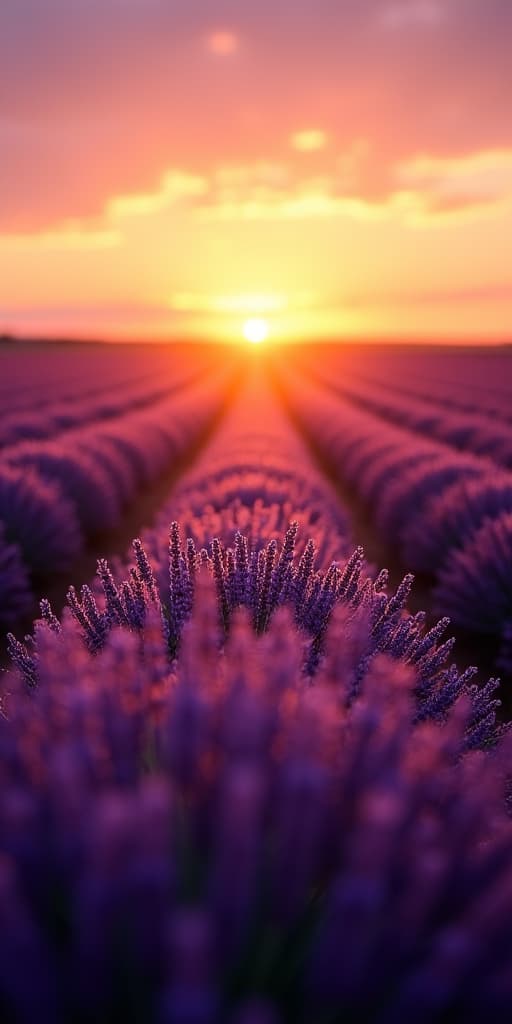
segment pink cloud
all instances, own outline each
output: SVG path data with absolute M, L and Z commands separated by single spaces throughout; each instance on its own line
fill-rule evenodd
M 351 0 L 335 6 L 331 0 L 260 0 L 258 6 L 223 0 L 216 5 L 214 28 L 203 3 L 172 4 L 162 0 L 4 0 L 0 7 L 0 232 L 41 230 L 67 219 L 100 217 L 112 195 L 153 192 L 168 168 L 181 167 L 196 175 L 210 174 L 216 164 L 281 163 L 290 153 L 290 136 L 304 126 L 323 131 L 330 145 L 309 155 L 316 173 L 333 176 L 357 139 L 365 138 L 367 149 L 353 160 L 340 189 L 348 196 L 375 201 L 391 193 L 395 166 L 425 151 L 441 157 L 512 146 L 512 124 L 504 98 L 512 89 L 509 41 L 512 30 L 512 4 L 507 0 L 445 0 L 443 17 L 437 17 L 439 2 L 424 0 Z M 382 31 L 385 18 L 400 26 L 400 31 Z M 435 24 L 435 31 L 415 31 Z

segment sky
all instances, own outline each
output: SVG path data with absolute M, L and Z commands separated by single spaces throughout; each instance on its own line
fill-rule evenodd
M 1 0 L 0 23 L 0 331 L 76 337 L 237 337 L 247 317 L 265 317 L 275 338 L 367 336 L 492 339 L 512 339 L 512 2 L 508 0 L 87 0 Z

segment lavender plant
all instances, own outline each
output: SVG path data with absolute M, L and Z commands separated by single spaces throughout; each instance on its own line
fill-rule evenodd
M 301 641 L 303 673 L 310 679 L 322 663 L 329 623 L 334 610 L 342 626 L 341 643 L 359 646 L 359 659 L 351 675 L 350 699 L 357 697 L 361 679 L 376 656 L 385 653 L 398 662 L 414 666 L 418 720 L 442 720 L 460 697 L 465 697 L 471 710 L 466 741 L 468 748 L 494 741 L 498 701 L 494 695 L 497 684 L 493 679 L 481 690 L 472 683 L 475 668 L 461 673 L 448 663 L 455 641 L 442 641 L 449 619 L 443 619 L 427 632 L 423 612 L 412 616 L 404 611 L 413 578 L 407 576 L 394 594 L 386 594 L 387 572 L 381 572 L 374 581 L 364 573 L 363 549 L 357 547 L 349 559 L 341 565 L 335 562 L 325 571 L 316 570 L 316 546 L 310 538 L 299 558 L 295 551 L 298 523 L 291 523 L 280 546 L 274 538 L 264 546 L 254 548 L 246 537 L 237 532 L 233 547 L 227 549 L 217 537 L 208 550 L 197 551 L 192 537 L 183 548 L 178 524 L 173 522 L 170 533 L 167 589 L 162 595 L 146 552 L 139 539 L 133 545 L 135 560 L 125 580 L 117 582 L 105 559 L 97 564 L 102 597 L 96 597 L 90 586 L 84 586 L 79 596 L 72 586 L 68 595 L 68 607 L 79 627 L 84 646 L 93 656 L 103 649 L 112 630 L 123 627 L 144 638 L 147 623 L 157 620 L 169 663 L 179 654 L 183 633 L 193 609 L 197 573 L 208 573 L 216 586 L 218 623 L 223 639 L 227 639 L 236 611 L 244 609 L 257 636 L 266 631 L 279 607 L 288 606 Z M 23 645 L 9 634 L 10 655 L 31 688 L 38 682 L 40 672 L 39 631 L 39 626 Z M 42 603 L 43 623 L 58 637 L 62 628 L 47 602 Z
M 303 674 L 304 629 L 294 600 L 275 610 L 261 629 L 261 616 L 277 581 L 294 579 L 292 526 L 268 574 L 267 547 L 258 589 L 252 600 L 231 609 L 227 639 L 218 574 L 225 586 L 245 560 L 242 541 L 234 569 L 221 545 L 196 572 L 193 607 L 182 623 L 179 657 L 171 662 L 155 581 L 141 545 L 136 544 L 131 585 L 146 605 L 143 626 L 111 624 L 98 652 L 89 652 L 71 615 L 59 625 L 46 605 L 36 632 L 38 686 L 28 691 L 17 671 L 5 677 L 0 737 L 0 905 L 5 926 L 0 932 L 0 1007 L 6 1024 L 44 1020 L 164 1024 L 268 1022 L 307 1024 L 348 1018 L 380 1024 L 402 1020 L 507 1021 L 512 1006 L 511 823 L 504 807 L 510 746 L 504 735 L 489 753 L 467 749 L 474 711 L 468 691 L 438 720 L 418 717 L 418 669 L 394 652 L 362 657 L 380 634 L 364 601 L 340 600 L 327 628 L 324 657 L 313 685 Z M 186 600 L 187 556 L 172 529 L 171 586 L 181 614 Z M 102 564 L 100 568 L 110 615 L 120 617 L 124 598 Z M 399 630 L 400 595 L 385 601 L 377 590 L 372 599 Z M 356 595 L 358 554 L 344 580 Z M 424 636 L 423 655 L 435 648 Z

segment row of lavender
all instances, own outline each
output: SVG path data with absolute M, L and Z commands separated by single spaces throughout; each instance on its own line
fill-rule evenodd
M 65 431 L 91 423 L 118 417 L 131 411 L 145 408 L 214 371 L 213 355 L 199 346 L 191 352 L 183 351 L 183 345 L 142 348 L 138 346 L 101 346 L 91 352 L 88 346 L 72 346 L 72 350 L 56 345 L 21 346 L 16 352 L 3 351 L 0 343 L 0 449 L 25 440 L 46 439 L 59 436 Z
M 461 381 L 451 382 L 435 377 L 429 381 L 422 377 L 418 380 L 407 379 L 398 384 L 396 375 L 383 374 L 377 378 L 372 375 L 370 381 L 385 391 L 389 389 L 408 398 L 418 399 L 452 412 L 462 412 L 485 417 L 489 420 L 512 424 L 512 392 L 505 390 L 496 391 L 484 386 L 480 388 L 467 388 Z M 510 367 L 505 373 L 510 372 Z M 369 376 L 365 375 L 367 381 Z
M 450 616 L 454 622 L 466 629 L 496 637 L 500 647 L 499 662 L 504 671 L 511 669 L 512 615 L 512 474 L 498 470 L 486 459 L 458 452 L 445 444 L 424 438 L 389 424 L 373 414 L 354 408 L 352 404 L 282 370 L 280 377 L 287 403 L 296 421 L 320 451 L 338 477 L 350 485 L 373 512 L 376 527 L 389 545 L 397 550 L 406 566 L 435 576 L 434 602 L 437 613 Z
M 163 385 L 161 378 L 148 380 L 141 385 L 141 381 L 121 383 L 94 388 L 79 396 L 48 399 L 34 410 L 33 405 L 9 411 L 3 411 L 0 427 L 0 447 L 6 447 L 24 440 L 45 439 L 58 436 L 65 431 L 103 420 L 108 420 L 148 406 L 161 400 L 190 382 L 189 373 L 174 376 Z
M 346 351 L 345 346 L 310 349 L 306 346 L 303 350 L 294 352 L 294 361 L 308 372 L 331 384 L 344 385 L 358 380 L 373 384 L 384 394 L 396 391 L 410 398 L 416 398 L 451 412 L 460 412 L 486 417 L 502 425 L 512 423 L 512 353 L 509 347 L 491 347 L 486 350 L 437 348 L 432 346 L 412 347 L 362 346 Z
M 435 399 L 435 387 L 432 396 L 423 399 L 416 395 L 404 395 L 395 387 L 393 379 L 389 380 L 384 377 L 372 382 L 352 376 L 347 379 L 333 375 L 333 368 L 324 368 L 316 374 L 320 381 L 357 406 L 410 431 L 438 440 L 455 448 L 488 458 L 493 462 L 508 469 L 512 468 L 512 424 L 500 421 L 477 408 L 470 413 L 448 407 L 440 408 Z M 512 394 L 506 407 L 512 417 Z
M 348 557 L 347 525 L 342 511 L 277 410 L 249 389 L 142 543 L 135 541 L 133 566 L 99 566 L 99 587 L 70 592 L 70 610 L 59 624 L 46 603 L 30 649 L 12 644 L 20 669 L 6 677 L 0 731 L 0 909 L 8 927 L 0 930 L 0 1007 L 6 1023 L 116 1021 L 155 1024 L 322 1024 L 343 1018 L 394 1024 L 404 1020 L 508 1021 L 512 1004 L 512 827 L 505 804 L 510 742 L 496 730 L 493 682 L 479 692 L 447 662 L 452 645 L 438 645 L 445 623 L 426 634 L 423 619 L 403 611 L 410 580 L 388 597 L 385 572 L 368 578 L 360 549 Z M 184 530 L 174 524 L 169 541 L 168 522 L 176 513 L 184 516 Z
M 169 396 L 167 388 L 157 400 L 108 419 L 100 419 L 63 432 L 55 439 L 19 442 L 4 449 L 0 472 L 0 625 L 13 625 L 28 611 L 32 601 L 32 583 L 37 587 L 53 574 L 66 572 L 83 549 L 86 538 L 116 527 L 124 510 L 143 488 L 155 481 L 193 446 L 212 422 L 224 402 L 230 383 L 230 372 L 217 373 L 209 382 L 198 383 Z
M 51 418 L 53 408 L 62 404 L 71 412 L 73 407 L 102 396 L 115 404 L 124 391 L 138 387 L 149 390 L 165 383 L 171 388 L 202 372 L 206 372 L 213 367 L 212 351 L 203 346 L 195 346 L 171 345 L 167 346 L 99 345 L 21 344 L 11 349 L 2 347 L 0 342 L 0 402 L 3 419 L 17 413 L 21 418 L 27 415 L 45 413 Z

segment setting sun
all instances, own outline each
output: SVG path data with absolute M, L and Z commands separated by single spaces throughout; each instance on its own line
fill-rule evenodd
M 243 332 L 245 339 L 252 344 L 259 344 L 267 339 L 269 331 L 267 321 L 262 318 L 251 318 L 245 322 Z

